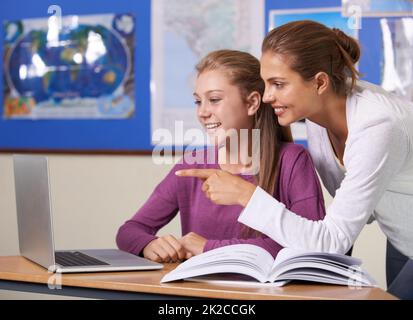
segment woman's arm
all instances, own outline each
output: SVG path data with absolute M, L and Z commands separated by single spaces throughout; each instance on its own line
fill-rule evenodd
M 353 244 L 358 235 L 377 205 L 384 192 L 392 179 L 403 166 L 407 158 L 408 152 L 408 143 L 407 136 L 402 128 L 395 126 L 390 119 L 384 117 L 380 120 L 365 124 L 362 128 L 358 128 L 348 140 L 346 146 L 344 161 L 347 172 L 328 210 L 325 219 L 321 221 L 312 221 L 297 215 L 260 188 L 256 189 L 249 203 L 240 216 L 239 221 L 269 236 L 284 246 L 312 251 L 321 251 L 345 253 Z M 260 219 L 256 219 L 259 213 Z

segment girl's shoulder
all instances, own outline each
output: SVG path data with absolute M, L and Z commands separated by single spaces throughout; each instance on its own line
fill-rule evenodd
M 302 145 L 291 142 L 283 143 L 281 147 L 279 159 L 279 165 L 282 170 L 287 171 L 292 171 L 296 168 L 301 168 L 309 166 L 313 166 L 313 162 L 310 154 L 308 150 Z
M 303 155 L 303 154 L 307 155 L 307 149 L 302 145 L 292 142 L 283 142 L 281 146 L 280 153 L 280 159 L 282 158 L 295 159 Z

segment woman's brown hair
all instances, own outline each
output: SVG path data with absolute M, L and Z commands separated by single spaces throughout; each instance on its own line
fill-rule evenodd
M 270 31 L 265 38 L 262 45 L 262 53 L 271 52 L 283 55 L 289 62 L 290 67 L 295 71 L 301 75 L 304 80 L 310 80 L 319 72 L 325 72 L 329 76 L 335 93 L 339 95 L 343 95 L 353 88 L 359 74 L 355 66 L 360 57 L 360 47 L 356 40 L 348 36 L 340 30 L 335 28 L 331 29 L 322 24 L 309 20 L 302 20 L 284 24 Z M 352 80 L 350 88 L 346 87 L 346 80 L 350 76 Z
M 259 186 L 269 193 L 273 195 L 277 176 L 280 146 L 283 141 L 288 142 L 292 142 L 292 135 L 289 127 L 281 127 L 271 106 L 262 102 L 256 114 L 254 128 L 260 130 L 260 166 L 257 178 L 257 182 Z M 256 91 L 263 97 L 265 85 L 260 75 L 260 63 L 255 57 L 248 53 L 234 50 L 218 50 L 210 53 L 201 60 L 196 67 L 199 76 L 203 72 L 215 70 L 220 70 L 226 75 L 231 83 L 238 87 L 244 99 L 248 97 L 250 93 Z

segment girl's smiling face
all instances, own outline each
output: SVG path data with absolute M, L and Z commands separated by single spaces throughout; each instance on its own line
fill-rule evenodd
M 238 133 L 240 129 L 252 129 L 253 125 L 253 117 L 249 114 L 248 107 L 248 103 L 237 86 L 232 84 L 223 71 L 217 69 L 203 72 L 197 78 L 194 95 L 195 101 L 197 108 L 197 115 L 200 122 L 206 130 L 210 138 L 211 142 L 218 145 L 222 145 L 225 141 L 226 134 L 228 130 L 235 129 Z

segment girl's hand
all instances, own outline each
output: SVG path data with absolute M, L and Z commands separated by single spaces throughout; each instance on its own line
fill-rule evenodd
M 207 197 L 213 202 L 220 205 L 230 205 L 237 204 L 245 207 L 254 193 L 256 186 L 253 184 L 237 176 L 231 174 L 225 171 L 214 169 L 189 169 L 185 170 L 180 170 L 175 172 L 176 175 L 182 177 L 196 177 L 205 180 L 202 189 Z
M 201 236 L 194 232 L 189 232 L 189 233 L 182 237 L 179 241 L 182 245 L 186 251 L 187 253 L 186 259 L 188 259 L 193 256 L 196 255 L 200 254 L 203 252 L 207 239 Z
M 167 235 L 169 236 L 160 237 L 152 241 L 144 248 L 143 252 L 143 256 L 148 259 L 153 261 L 162 263 L 175 262 L 181 261 L 186 258 L 186 251 L 180 242 L 176 238 L 171 235 Z

